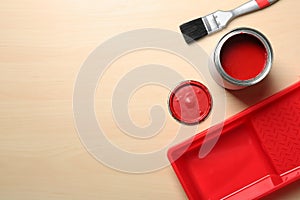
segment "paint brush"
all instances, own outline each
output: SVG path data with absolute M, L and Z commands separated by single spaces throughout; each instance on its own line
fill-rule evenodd
M 179 27 L 183 35 L 185 40 L 188 44 L 193 42 L 205 36 L 221 30 L 226 27 L 229 22 L 235 18 L 242 15 L 255 11 L 262 9 L 271 5 L 279 0 L 251 0 L 246 3 L 232 10 L 228 11 L 221 11 L 219 10 L 204 17 L 193 20 L 184 24 Z

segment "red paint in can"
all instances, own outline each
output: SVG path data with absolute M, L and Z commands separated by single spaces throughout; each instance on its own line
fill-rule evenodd
M 264 35 L 258 31 L 250 28 L 240 28 L 232 31 L 225 35 L 218 43 L 213 54 L 213 62 L 209 66 L 210 71 L 216 82 L 227 89 L 236 90 L 254 85 L 263 80 L 268 74 L 271 69 L 273 60 L 273 51 L 270 43 Z
M 224 44 L 222 48 L 220 57 L 222 66 L 225 72 L 232 77 L 239 80 L 247 80 L 252 79 L 259 75 L 263 70 L 265 66 L 267 58 L 267 53 L 266 49 L 260 40 L 253 36 L 248 34 L 242 34 L 235 35 L 227 40 Z

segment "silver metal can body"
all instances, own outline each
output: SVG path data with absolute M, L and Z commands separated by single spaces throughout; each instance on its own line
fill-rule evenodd
M 209 67 L 212 76 L 217 83 L 223 87 L 232 90 L 237 90 L 242 89 L 246 87 L 254 85 L 263 80 L 269 73 L 271 69 L 273 60 L 273 51 L 270 43 L 266 37 L 263 34 L 256 30 L 248 28 L 238 28 L 228 33 L 224 36 L 221 39 L 218 43 L 212 54 L 212 58 Z M 266 57 L 265 64 L 261 71 L 255 77 L 245 80 L 238 79 L 228 74 L 224 69 L 222 65 L 221 58 L 221 52 L 224 45 L 229 39 L 240 34 L 246 34 L 256 38 L 264 46 L 266 53 Z M 241 69 L 243 64 L 241 63 Z M 248 56 L 251 58 L 251 55 Z

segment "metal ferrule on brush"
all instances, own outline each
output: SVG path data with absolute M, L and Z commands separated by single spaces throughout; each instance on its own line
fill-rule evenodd
M 202 18 L 204 25 L 209 35 L 210 34 L 211 34 L 219 30 L 218 23 L 215 18 L 213 13 L 209 15 L 206 15 L 208 16 Z

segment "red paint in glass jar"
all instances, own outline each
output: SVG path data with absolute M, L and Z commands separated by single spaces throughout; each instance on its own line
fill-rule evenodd
M 245 34 L 241 33 L 233 36 L 226 41 L 222 47 L 220 56 L 221 62 L 222 67 L 227 74 L 232 77 L 239 80 L 247 80 L 252 79 L 259 75 L 263 70 L 266 64 L 267 58 L 267 53 L 266 49 L 261 41 L 257 38 L 249 34 Z

